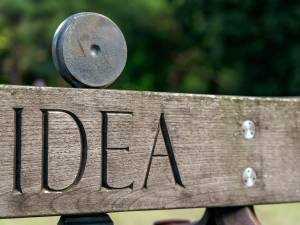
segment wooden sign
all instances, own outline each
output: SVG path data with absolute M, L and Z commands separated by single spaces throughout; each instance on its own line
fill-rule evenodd
M 224 206 L 245 205 L 300 201 L 300 100 L 296 98 L 260 98 L 138 92 L 103 90 L 91 90 L 52 88 L 41 88 L 2 86 L 0 92 L 0 218 L 88 213 L 155 209 Z M 242 122 L 246 120 L 254 121 L 256 128 L 256 133 L 253 139 L 245 139 L 241 131 Z M 257 175 L 256 181 L 253 187 L 246 187 L 243 181 L 243 171 L 248 167 L 253 168 Z

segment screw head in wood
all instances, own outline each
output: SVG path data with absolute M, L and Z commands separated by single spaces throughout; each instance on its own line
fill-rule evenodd
M 255 185 L 256 181 L 256 173 L 254 169 L 250 167 L 249 167 L 245 169 L 242 176 L 243 182 L 246 187 L 253 187 Z
M 255 137 L 256 129 L 255 124 L 254 122 L 250 120 L 247 120 L 243 122 L 241 127 L 242 131 L 242 134 L 245 139 L 253 139 Z
M 62 22 L 55 33 L 52 44 L 52 54 L 54 63 L 57 69 L 66 81 L 70 83 L 72 86 L 79 87 L 99 88 L 108 86 L 112 83 L 119 77 L 125 66 L 127 58 L 127 48 L 125 39 L 121 31 L 115 23 L 105 16 L 96 13 L 86 12 L 82 12 L 71 16 Z

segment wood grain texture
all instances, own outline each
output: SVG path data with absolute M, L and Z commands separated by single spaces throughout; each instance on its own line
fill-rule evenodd
M 0 218 L 105 212 L 154 209 L 230 206 L 300 201 L 300 98 L 263 98 L 141 92 L 104 90 L 90 90 L 59 88 L 40 88 L 9 86 L 0 86 Z M 247 119 L 255 121 L 257 134 L 253 140 L 244 139 L 241 132 L 241 123 Z M 243 170 L 248 167 L 254 168 L 257 174 L 256 186 L 246 189 L 242 181 Z M 18 182 L 16 174 L 16 154 L 19 150 L 21 162 L 19 171 L 21 192 L 16 186 Z M 48 184 L 50 189 L 45 188 L 45 159 L 48 160 Z M 15 108 L 22 109 L 21 120 L 17 120 Z M 16 121 L 21 122 L 20 135 L 16 134 Z M 47 146 L 47 155 L 45 155 L 45 142 Z M 47 110 L 47 116 L 40 110 Z M 83 164 L 84 152 L 87 158 Z M 86 152 L 81 149 L 86 145 Z M 84 144 L 84 134 L 87 140 Z

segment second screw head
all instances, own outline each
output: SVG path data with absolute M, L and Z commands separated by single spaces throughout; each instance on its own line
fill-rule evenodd
M 255 185 L 256 181 L 256 173 L 254 169 L 250 167 L 249 167 L 245 169 L 242 176 L 243 182 L 246 187 L 253 187 Z

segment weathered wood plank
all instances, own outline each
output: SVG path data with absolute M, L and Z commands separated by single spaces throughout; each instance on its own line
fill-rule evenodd
M 39 88 L 8 86 L 0 86 L 0 217 L 18 217 L 154 209 L 223 206 L 229 206 L 300 201 L 300 98 L 261 98 L 139 92 L 103 90 L 90 90 L 55 88 Z M 248 118 L 256 123 L 256 137 L 251 140 L 244 139 L 241 133 L 241 123 Z M 253 167 L 257 174 L 256 186 L 247 189 L 242 182 L 242 172 L 247 167 Z

